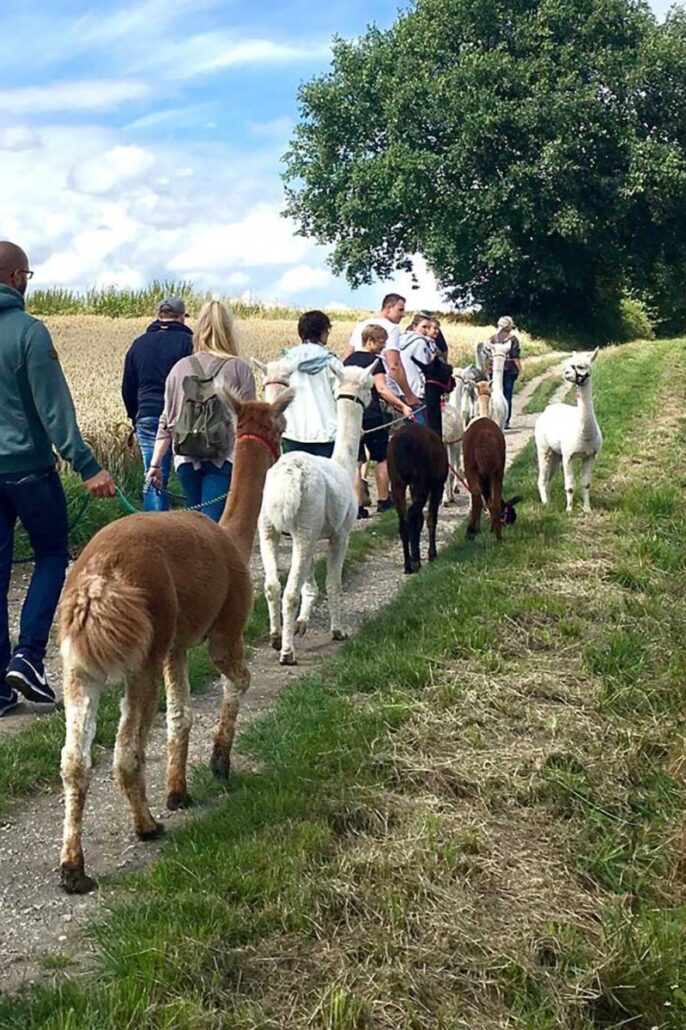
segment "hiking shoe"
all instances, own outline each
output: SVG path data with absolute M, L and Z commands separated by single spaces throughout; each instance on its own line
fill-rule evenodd
M 39 660 L 31 660 L 18 652 L 11 659 L 5 677 L 6 683 L 20 692 L 28 700 L 36 703 L 51 704 L 55 702 L 56 696 L 54 691 L 47 682 L 44 672 L 43 662 Z
M 17 691 L 11 688 L 6 692 L 0 692 L 0 717 L 1 717 L 11 710 L 18 706 L 19 702 Z
M 393 500 L 389 497 L 378 501 L 377 506 L 377 513 L 383 513 L 394 509 Z
M 363 519 L 368 519 L 370 516 L 370 514 L 366 507 L 360 506 L 358 507 L 357 518 L 358 520 Z

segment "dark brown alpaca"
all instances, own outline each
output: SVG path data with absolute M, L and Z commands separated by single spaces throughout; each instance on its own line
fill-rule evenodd
M 480 523 L 483 504 L 487 505 L 491 519 L 491 528 L 497 539 L 501 539 L 502 525 L 515 523 L 516 517 L 515 505 L 519 498 L 503 502 L 502 492 L 506 453 L 505 437 L 501 429 L 489 417 L 480 417 L 470 423 L 462 438 L 464 472 L 468 483 L 471 496 L 471 512 L 467 532 L 467 537 L 472 537 L 480 531 Z
M 429 534 L 428 561 L 436 559 L 436 529 L 438 512 L 448 472 L 448 461 L 442 437 L 441 397 L 453 388 L 452 367 L 436 356 L 428 365 L 412 359 L 425 375 L 425 400 L 428 426 L 416 424 L 404 425 L 391 436 L 387 457 L 392 496 L 399 520 L 399 529 L 404 555 L 404 572 L 408 574 L 418 571 L 421 566 L 420 551 L 420 539 L 423 526 L 425 504 L 429 504 L 427 523 Z M 406 494 L 409 487 L 411 502 L 408 510 Z
M 190 805 L 185 773 L 192 716 L 186 650 L 207 638 L 210 655 L 223 680 L 223 698 L 211 762 L 215 775 L 227 776 L 240 701 L 251 680 L 244 658 L 242 634 L 252 608 L 253 592 L 249 566 L 266 473 L 279 456 L 280 436 L 286 424 L 282 414 L 294 395 L 289 390 L 270 404 L 226 398 L 237 416 L 235 460 L 231 491 L 219 524 L 194 511 L 135 514 L 102 528 L 85 548 L 68 577 L 60 604 L 59 629 L 63 661 L 66 737 L 61 766 L 65 797 L 65 816 L 61 866 L 62 885 L 68 893 L 85 893 L 95 884 L 85 873 L 82 846 L 82 817 L 89 780 L 99 698 L 106 687 L 124 679 L 126 687 L 114 756 L 114 772 L 131 808 L 135 831 L 142 840 L 157 837 L 164 827 L 152 817 L 147 801 L 144 771 L 146 739 L 157 708 L 159 681 L 165 679 L 168 730 L 167 805 L 172 809 Z

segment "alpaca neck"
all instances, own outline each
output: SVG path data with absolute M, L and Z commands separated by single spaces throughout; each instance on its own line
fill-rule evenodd
M 492 393 L 496 395 L 504 396 L 503 389 L 504 359 L 500 356 L 496 356 L 493 360 L 492 385 Z
M 479 394 L 478 398 L 479 410 L 479 417 L 488 417 L 489 401 L 490 399 L 488 394 Z
M 594 426 L 596 422 L 594 410 L 591 379 L 589 378 L 581 386 L 577 386 L 576 397 L 580 421 L 582 428 Z
M 230 493 L 219 523 L 220 527 L 230 533 L 247 563 L 252 551 L 262 499 L 266 475 L 274 460 L 266 446 L 257 440 L 243 440 L 239 438 L 236 444 Z
M 427 383 L 425 389 L 425 399 L 427 422 L 429 427 L 440 436 L 442 437 L 442 424 L 441 399 L 443 392 L 441 388 L 435 386 L 431 383 Z
M 343 398 L 337 400 L 337 416 L 336 439 L 332 459 L 344 468 L 350 477 L 351 483 L 354 481 L 358 456 L 363 414 L 363 406 L 355 400 Z

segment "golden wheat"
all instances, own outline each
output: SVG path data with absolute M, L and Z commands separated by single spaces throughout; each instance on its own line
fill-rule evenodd
M 80 427 L 99 458 L 116 474 L 137 454 L 127 444 L 130 428 L 121 398 L 121 381 L 125 354 L 133 339 L 144 331 L 151 319 L 113 319 L 102 316 L 53 316 L 44 319 L 51 332 L 73 395 Z M 255 318 L 240 322 L 241 352 L 246 357 L 255 357 L 263 361 L 273 360 L 285 348 L 297 342 L 296 324 L 292 321 Z M 462 365 L 472 360 L 474 345 L 492 332 L 494 328 L 444 321 L 443 328 L 450 347 L 450 359 L 454 364 Z M 334 321 L 330 343 L 333 349 L 341 354 L 356 321 L 339 319 Z M 523 349 L 529 355 L 539 354 L 548 349 L 544 343 L 521 334 Z

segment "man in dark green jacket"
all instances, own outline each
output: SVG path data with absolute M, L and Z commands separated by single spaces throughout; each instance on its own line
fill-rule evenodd
M 72 398 L 47 327 L 24 311 L 24 296 L 31 273 L 26 254 L 14 244 L 0 241 L 0 716 L 18 704 L 17 690 L 32 702 L 53 703 L 56 695 L 45 677 L 43 662 L 49 634 L 68 563 L 68 529 L 66 499 L 56 467 L 53 446 L 83 479 L 86 490 L 94 497 L 114 497 L 115 485 L 109 473 L 102 469 L 78 430 Z M 7 597 L 11 575 L 14 531 L 17 518 L 25 528 L 34 552 L 34 570 L 21 614 L 18 644 L 12 654 L 10 644 Z

